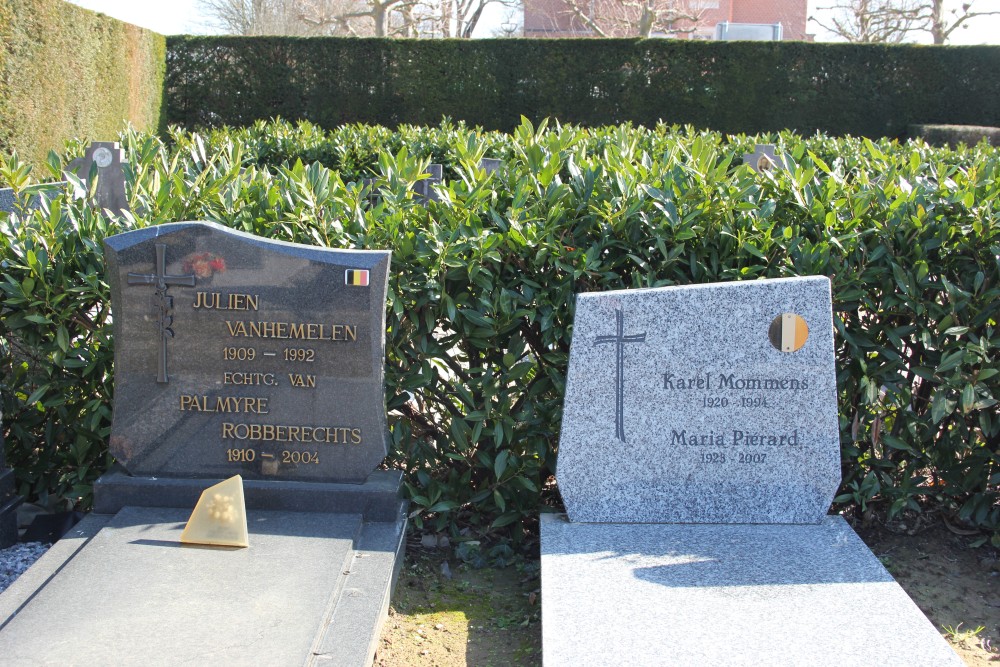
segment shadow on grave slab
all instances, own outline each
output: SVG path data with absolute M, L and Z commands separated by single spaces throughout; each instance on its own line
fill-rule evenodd
M 893 582 L 892 577 L 840 516 L 829 516 L 819 525 L 648 524 L 595 524 L 571 523 L 560 517 L 546 518 L 543 531 L 543 552 L 547 557 L 568 558 L 581 568 L 593 568 L 596 573 L 607 567 L 632 578 L 673 588 L 696 587 L 763 586 Z

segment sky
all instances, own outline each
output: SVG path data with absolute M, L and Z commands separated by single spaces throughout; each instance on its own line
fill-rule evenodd
M 69 0 L 73 3 L 164 34 L 204 34 L 213 32 L 206 17 L 199 10 L 197 0 L 171 0 L 167 2 L 160 0 Z M 1000 15 L 975 18 L 968 28 L 956 31 L 949 42 L 953 44 L 1000 44 Z M 504 20 L 504 11 L 496 5 L 491 5 L 477 28 L 477 37 L 489 37 Z M 1000 0 L 975 0 L 975 9 L 984 10 L 991 9 L 1000 10 Z M 814 23 L 810 22 L 809 30 L 817 34 L 817 41 L 828 41 L 832 38 Z M 837 0 L 810 0 L 810 16 L 817 12 L 816 6 L 823 7 L 833 4 Z M 969 0 L 946 0 L 954 4 Z

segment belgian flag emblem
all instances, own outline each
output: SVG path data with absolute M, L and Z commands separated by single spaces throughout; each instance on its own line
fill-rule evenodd
M 349 269 L 345 271 L 345 284 L 349 286 L 362 286 L 367 287 L 369 284 L 369 270 L 353 269 Z
M 769 328 L 768 334 L 770 341 L 775 348 L 783 352 L 795 352 L 803 347 L 808 337 L 808 327 L 804 319 L 795 313 L 784 313 L 774 318 Z

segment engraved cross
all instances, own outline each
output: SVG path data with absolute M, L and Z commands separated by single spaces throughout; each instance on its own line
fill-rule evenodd
M 594 346 L 606 343 L 616 343 L 616 438 L 626 443 L 623 423 L 624 401 L 623 362 L 624 358 L 624 344 L 645 342 L 646 333 L 628 335 L 624 335 L 623 311 L 616 308 L 616 335 L 599 336 L 595 339 Z
M 183 286 L 194 287 L 196 276 L 192 274 L 175 276 L 166 274 L 165 244 L 156 244 L 156 272 L 152 274 L 128 273 L 127 278 L 128 285 L 155 285 L 156 291 L 154 297 L 159 314 L 160 350 L 159 349 L 157 383 L 168 383 L 167 370 L 167 340 L 175 335 L 171 327 L 172 321 L 173 297 L 168 295 L 167 291 L 170 286 Z

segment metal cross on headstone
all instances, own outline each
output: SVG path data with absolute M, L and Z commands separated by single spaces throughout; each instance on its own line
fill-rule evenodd
M 167 275 L 165 258 L 166 244 L 156 244 L 156 274 L 148 274 L 128 273 L 127 278 L 128 285 L 155 285 L 156 289 L 154 298 L 158 309 L 159 317 L 160 346 L 157 383 L 167 383 L 167 340 L 175 335 L 171 327 L 172 321 L 173 297 L 167 294 L 168 286 L 195 286 L 196 275 Z
M 594 346 L 606 343 L 616 343 L 616 436 L 621 442 L 626 442 L 623 423 L 624 401 L 623 367 L 624 355 L 624 344 L 645 342 L 646 333 L 628 335 L 624 335 L 623 311 L 616 308 L 616 335 L 610 336 L 599 336 L 595 338 Z

